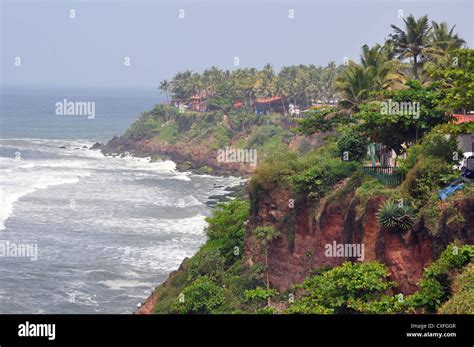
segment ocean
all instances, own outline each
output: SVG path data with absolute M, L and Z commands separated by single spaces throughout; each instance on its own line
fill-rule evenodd
M 88 148 L 97 141 L 104 142 L 113 136 L 122 134 L 140 113 L 150 109 L 160 101 L 156 91 L 136 90 L 27 89 L 2 87 L 0 110 L 0 313 L 131 313 L 169 273 L 177 268 L 185 257 L 192 256 L 205 241 L 205 218 L 212 212 L 207 203 L 211 195 L 224 194 L 226 187 L 240 184 L 242 179 L 230 177 L 217 177 L 176 172 L 172 161 L 151 162 L 146 158 L 124 157 L 107 157 Z M 55 103 L 64 99 L 95 102 L 96 111 L 93 120 L 83 116 L 58 116 L 55 112 Z

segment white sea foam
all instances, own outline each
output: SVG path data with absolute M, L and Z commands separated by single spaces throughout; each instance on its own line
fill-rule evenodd
M 13 213 L 15 202 L 25 195 L 30 194 L 39 189 L 45 189 L 52 186 L 77 183 L 81 177 L 90 176 L 93 170 L 120 170 L 133 176 L 138 174 L 143 175 L 148 173 L 150 176 L 167 174 L 163 179 L 173 179 L 187 181 L 191 180 L 187 174 L 175 173 L 176 164 L 171 161 L 163 161 L 151 162 L 149 158 L 139 158 L 131 156 L 121 157 L 105 157 L 98 151 L 93 151 L 83 148 L 84 145 L 88 147 L 93 143 L 80 140 L 57 140 L 35 139 L 0 139 L 0 147 L 5 148 L 14 148 L 21 151 L 38 151 L 40 146 L 42 152 L 49 152 L 60 158 L 56 159 L 19 159 L 0 157 L 0 201 L 1 205 L 0 216 L 0 231 L 5 229 L 4 223 Z M 200 202 L 193 201 L 189 203 L 185 201 L 181 201 L 176 204 L 183 207 L 196 205 Z M 58 148 L 65 145 L 66 149 Z
M 81 177 L 90 176 L 90 172 L 84 171 L 58 170 L 49 168 L 58 168 L 62 166 L 58 163 L 50 167 L 51 163 L 45 164 L 43 168 L 37 168 L 43 165 L 36 162 L 27 162 L 23 160 L 1 157 L 0 162 L 0 230 L 5 230 L 5 221 L 14 213 L 14 205 L 20 198 L 37 190 L 59 185 L 77 183 Z
M 0 269 L 0 276 L 9 281 L 40 281 L 47 272 L 49 282 L 57 291 L 51 290 L 51 286 L 38 286 L 30 290 L 28 286 L 23 286 L 27 298 L 40 297 L 47 298 L 53 304 L 45 311 L 65 313 L 72 309 L 68 302 L 70 292 L 75 295 L 74 312 L 128 312 L 137 300 L 158 284 L 158 280 L 179 266 L 185 257 L 192 256 L 205 241 L 206 216 L 210 210 L 204 205 L 208 196 L 223 193 L 226 186 L 241 183 L 239 179 L 175 172 L 176 166 L 172 161 L 152 162 L 147 158 L 121 157 L 105 157 L 98 151 L 92 151 L 81 147 L 92 143 L 79 140 L 18 140 L 0 140 L 0 188 L 1 196 L 0 223 L 9 227 L 5 237 L 31 239 L 41 244 L 41 262 L 35 265 L 42 268 L 28 268 L 26 262 L 11 268 Z M 23 309 L 26 313 L 42 308 L 32 298 Z M 115 303 L 111 308 L 108 298 L 118 294 L 123 302 L 119 308 Z M 19 295 L 9 289 L 6 294 L 0 292 L 0 297 L 14 297 Z M 23 159 L 5 158 L 5 154 L 12 157 L 19 148 Z M 19 307 L 14 304 L 4 308 L 4 312 L 18 311 Z M 71 210 L 70 199 L 75 200 L 75 209 Z M 11 216 L 15 216 L 14 221 L 4 223 Z M 31 274 L 31 278 L 22 278 L 24 273 Z
M 97 282 L 100 283 L 108 287 L 113 290 L 118 290 L 126 288 L 137 287 L 149 287 L 153 285 L 153 283 L 149 282 L 145 282 L 134 280 L 107 280 L 105 281 L 101 281 Z
M 205 220 L 205 216 L 201 214 L 197 214 L 196 216 L 178 219 L 165 219 L 145 218 L 131 217 L 127 218 L 122 216 L 119 218 L 106 218 L 94 221 L 98 224 L 108 228 L 111 230 L 124 229 L 133 232 L 138 232 L 142 233 L 147 230 L 150 233 L 160 233 L 161 236 L 168 234 L 173 235 L 204 235 L 204 228 L 208 225 Z

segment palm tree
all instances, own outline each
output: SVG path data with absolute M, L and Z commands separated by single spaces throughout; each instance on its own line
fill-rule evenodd
M 431 40 L 434 46 L 445 51 L 454 48 L 461 48 L 466 42 L 456 34 L 454 34 L 455 24 L 450 30 L 446 22 L 438 23 L 434 21 L 432 23 L 432 33 Z
M 276 76 L 272 65 L 268 63 L 257 74 L 256 88 L 258 93 L 262 97 L 269 97 L 273 96 L 275 92 Z
M 351 60 L 348 66 L 344 68 L 336 81 L 337 88 L 343 100 L 342 99 L 341 106 L 351 109 L 357 109 L 358 106 L 369 98 L 369 94 L 374 88 L 374 83 L 377 79 L 377 70 L 372 68 L 357 64 Z
M 162 80 L 164 81 L 160 82 L 159 90 L 161 90 L 161 93 L 159 94 L 165 93 L 167 101 L 167 104 L 169 104 L 169 93 L 171 86 L 170 82 L 166 80 Z
M 226 73 L 217 67 L 214 66 L 209 69 L 204 70 L 202 74 L 202 78 L 201 80 L 203 89 L 205 90 L 207 94 L 212 95 L 218 92 L 219 89 L 222 89 L 224 84 L 226 80 Z
M 411 15 L 404 19 L 405 26 L 404 30 L 394 25 L 390 25 L 394 29 L 394 33 L 390 35 L 394 45 L 396 54 L 400 60 L 412 59 L 412 73 L 415 79 L 419 79 L 420 74 L 420 70 L 425 62 L 429 59 L 439 56 L 439 50 L 433 48 L 431 40 L 431 28 L 426 15 L 417 19 L 412 15 Z
M 288 94 L 288 98 L 290 99 L 293 104 L 298 104 L 298 100 L 297 97 L 298 93 L 297 88 L 298 81 L 297 80 L 297 66 L 286 66 L 282 67 L 278 75 L 280 86 L 284 86 L 285 90 L 287 90 Z
M 287 114 L 287 108 L 286 110 L 285 100 L 288 98 L 289 94 L 289 86 L 286 80 L 278 76 L 275 82 L 275 94 L 281 97 L 281 101 L 284 112 L 284 114 Z
M 232 75 L 232 79 L 233 89 L 238 99 L 245 101 L 246 107 L 249 112 L 251 112 L 253 108 L 253 102 L 255 98 L 256 89 L 257 83 L 257 73 L 255 68 L 241 68 L 233 71 Z
M 394 49 L 392 41 L 388 40 L 383 45 L 377 44 L 370 48 L 366 45 L 362 46 L 361 63 L 364 68 L 375 70 L 370 73 L 374 76 L 373 87 L 372 89 L 376 90 L 380 89 L 401 88 L 405 82 L 405 77 L 402 71 L 403 67 L 400 61 L 396 60 L 393 60 L 394 53 Z
M 259 226 L 261 227 L 256 227 L 253 231 L 253 237 L 264 254 L 265 266 L 265 281 L 266 289 L 269 290 L 270 288 L 269 276 L 268 257 L 268 246 L 274 239 L 278 238 L 281 234 L 275 227 L 263 226 Z M 271 303 L 270 296 L 267 303 L 269 307 Z
M 187 70 L 182 72 L 178 72 L 173 78 L 171 82 L 171 91 L 173 96 L 183 101 L 188 101 L 189 99 L 194 93 L 191 78 L 192 80 L 193 71 Z

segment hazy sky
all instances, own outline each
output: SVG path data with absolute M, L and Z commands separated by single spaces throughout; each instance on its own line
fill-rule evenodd
M 186 69 L 200 71 L 213 65 L 230 69 L 234 69 L 234 57 L 239 57 L 241 67 L 261 67 L 268 61 L 278 69 L 283 65 L 302 64 L 326 65 L 330 60 L 341 64 L 344 57 L 358 59 L 361 45 L 383 41 L 391 31 L 390 24 L 403 25 L 397 14 L 400 8 L 406 16 L 411 13 L 417 16 L 428 14 L 431 21 L 446 21 L 451 25 L 456 24 L 456 30 L 472 48 L 474 35 L 474 0 L 372 1 L 261 1 L 182 1 L 144 0 L 126 1 L 98 0 L 94 1 L 52 0 L 1 0 L 1 84 L 43 86 L 89 86 L 146 87 L 157 86 L 160 80 L 171 77 L 175 72 Z M 15 57 L 21 57 L 21 66 L 15 66 Z M 70 19 L 70 9 L 75 11 L 76 19 Z M 289 10 L 294 10 L 294 19 L 289 19 Z M 130 66 L 123 66 L 127 56 L 130 60 Z M 184 19 L 179 18 L 180 10 L 184 10 Z

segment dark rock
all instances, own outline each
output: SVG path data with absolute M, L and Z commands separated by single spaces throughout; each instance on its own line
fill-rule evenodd
M 97 142 L 93 144 L 89 149 L 94 150 L 102 150 L 104 146 L 104 144 Z M 84 147 L 86 147 L 85 145 Z
M 176 164 L 176 169 L 179 171 L 183 172 L 191 170 L 193 167 L 192 163 L 191 163 L 188 161 L 183 161 L 185 162 L 180 162 Z

